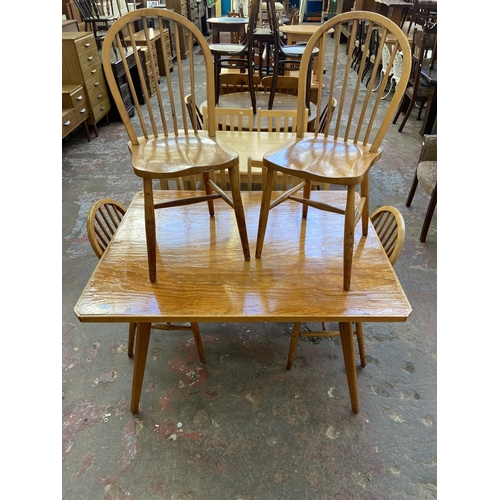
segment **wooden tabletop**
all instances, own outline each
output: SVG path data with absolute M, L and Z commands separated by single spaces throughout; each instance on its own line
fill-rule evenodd
M 164 321 L 232 322 L 361 321 L 405 321 L 411 313 L 411 307 L 371 225 L 367 238 L 362 238 L 360 227 L 356 229 L 351 289 L 348 293 L 343 290 L 342 242 L 344 225 L 342 216 L 318 210 L 310 210 L 306 222 L 301 217 L 301 204 L 288 202 L 271 211 L 263 256 L 259 259 L 243 260 L 233 209 L 221 200 L 216 201 L 216 215 L 211 220 L 205 203 L 156 211 L 158 244 L 157 283 L 149 282 L 144 225 L 143 196 L 141 191 L 134 198 L 113 241 L 99 262 L 75 307 L 75 313 L 81 322 L 139 322 Z M 260 206 L 261 192 L 242 192 L 250 244 L 255 244 Z M 341 191 L 313 191 L 313 198 L 345 204 L 345 193 Z M 191 192 L 155 191 L 155 201 L 163 201 L 183 196 L 192 196 Z
M 144 377 L 152 322 L 160 321 L 203 322 L 270 322 L 339 321 L 342 349 L 352 411 L 357 414 L 359 407 L 352 322 L 359 321 L 403 322 L 410 316 L 411 307 L 371 224 L 367 236 L 362 238 L 359 224 L 355 234 L 353 268 L 350 292 L 343 291 L 343 217 L 326 211 L 310 210 L 307 220 L 303 220 L 301 204 L 291 202 L 284 203 L 271 211 L 268 224 L 265 253 L 261 259 L 243 260 L 233 211 L 224 201 L 216 200 L 216 215 L 211 219 L 205 203 L 159 210 L 156 217 L 158 254 L 156 283 L 149 281 L 144 222 L 144 199 L 141 191 L 135 196 L 114 238 L 103 255 L 75 307 L 75 313 L 81 322 L 138 322 L 136 340 L 130 409 L 132 413 L 138 413 Z M 255 243 L 262 192 L 242 192 L 249 237 Z M 345 191 L 313 191 L 311 198 L 345 205 Z M 185 191 L 155 191 L 155 202 L 194 195 Z

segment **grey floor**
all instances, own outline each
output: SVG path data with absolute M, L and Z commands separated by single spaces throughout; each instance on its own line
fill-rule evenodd
M 89 206 L 100 197 L 112 197 L 127 205 L 142 184 L 132 171 L 122 123 L 99 124 L 99 136 L 88 143 L 81 128 L 62 142 L 62 391 L 62 487 L 64 499 L 138 500 L 159 498 L 173 500 L 202 499 L 266 500 L 277 499 L 432 499 L 437 497 L 437 315 L 436 311 L 437 265 L 437 209 L 425 244 L 418 241 L 429 197 L 419 189 L 410 208 L 405 205 L 422 142 L 419 128 L 415 110 L 401 133 L 391 124 L 383 145 L 383 159 L 372 169 L 371 210 L 383 205 L 394 205 L 402 212 L 406 223 L 406 242 L 395 269 L 414 311 L 406 323 L 365 324 L 367 367 L 358 369 L 360 413 L 352 414 L 339 339 L 300 339 L 292 371 L 285 370 L 291 328 L 290 324 L 200 324 L 207 363 L 199 363 L 190 333 L 152 332 L 139 415 L 133 416 L 129 410 L 133 360 L 127 357 L 127 324 L 79 324 L 72 309 L 98 261 L 86 238 L 85 222 Z

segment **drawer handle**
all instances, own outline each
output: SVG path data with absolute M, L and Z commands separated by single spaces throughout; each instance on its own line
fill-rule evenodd
M 96 73 L 96 69 L 94 69 L 90 71 L 92 72 L 90 73 L 95 74 Z
M 105 108 L 105 106 L 104 105 L 100 107 L 100 110 L 104 110 Z
M 79 112 L 81 113 L 85 113 L 86 112 L 86 108 L 81 108 L 83 109 Z
M 102 96 L 102 94 L 98 94 L 97 97 L 97 98 L 101 98 Z
M 83 96 L 81 95 L 76 98 L 78 100 L 82 100 L 83 98 Z
M 90 62 L 93 58 L 93 56 L 89 56 L 88 59 Z
M 69 120 L 63 124 L 65 125 L 63 126 L 67 126 L 70 125 L 71 121 Z
M 99 85 L 99 81 L 96 81 L 94 84 L 94 86 L 98 86 Z
M 90 43 L 85 43 L 84 46 L 86 47 L 90 47 Z

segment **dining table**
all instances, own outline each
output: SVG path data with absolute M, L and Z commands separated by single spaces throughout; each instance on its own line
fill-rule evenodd
M 220 32 L 238 33 L 240 40 L 244 40 L 246 25 L 248 25 L 249 20 L 248 18 L 232 17 L 224 16 L 222 17 L 213 17 L 206 20 L 207 24 L 211 25 L 212 31 L 212 43 L 220 43 Z
M 412 312 L 411 306 L 371 224 L 367 236 L 363 236 L 359 224 L 355 231 L 351 287 L 349 291 L 343 290 L 343 216 L 320 210 L 310 211 L 307 219 L 303 219 L 301 203 L 283 203 L 270 213 L 265 257 L 244 261 L 233 209 L 220 199 L 215 201 L 215 217 L 210 217 L 207 206 L 203 203 L 159 210 L 156 215 L 158 252 L 157 281 L 153 283 L 149 280 L 144 215 L 144 195 L 142 191 L 135 195 L 118 229 L 83 290 L 74 308 L 77 319 L 84 323 L 137 323 L 130 409 L 133 414 L 138 413 L 143 382 L 146 375 L 146 364 L 152 322 L 291 322 L 339 322 L 341 344 L 352 412 L 359 412 L 353 322 L 405 322 Z M 242 194 L 249 240 L 255 246 L 262 195 L 261 191 L 247 191 Z M 312 191 L 311 198 L 316 201 L 345 205 L 345 190 Z M 156 190 L 153 194 L 157 203 L 195 196 L 195 191 Z M 221 132 L 215 140 L 237 149 L 244 133 L 250 136 L 254 132 Z M 274 140 L 270 133 L 266 145 L 278 146 L 286 139 L 278 134 Z

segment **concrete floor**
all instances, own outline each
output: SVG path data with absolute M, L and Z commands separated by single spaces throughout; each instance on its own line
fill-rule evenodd
M 415 109 L 402 134 L 391 124 L 383 144 L 384 156 L 372 171 L 371 210 L 385 204 L 397 206 L 406 220 L 406 242 L 395 269 L 414 311 L 406 323 L 365 324 L 367 367 L 358 369 L 360 412 L 356 416 L 351 411 L 339 339 L 300 339 L 292 371 L 285 369 L 291 330 L 290 324 L 200 324 L 207 363 L 199 363 L 190 332 L 152 332 L 140 412 L 136 417 L 129 412 L 133 359 L 127 358 L 127 324 L 80 324 L 72 309 L 98 261 L 86 238 L 85 222 L 89 206 L 100 197 L 112 197 L 127 205 L 142 184 L 132 171 L 122 123 L 99 124 L 99 137 L 87 142 L 82 128 L 62 142 L 62 228 L 63 232 L 62 365 L 62 486 L 64 499 L 140 500 L 147 499 L 191 500 L 352 499 L 431 499 L 437 497 L 436 282 L 437 210 L 425 244 L 418 241 L 429 197 L 418 189 L 411 208 L 404 207 L 422 142 Z

